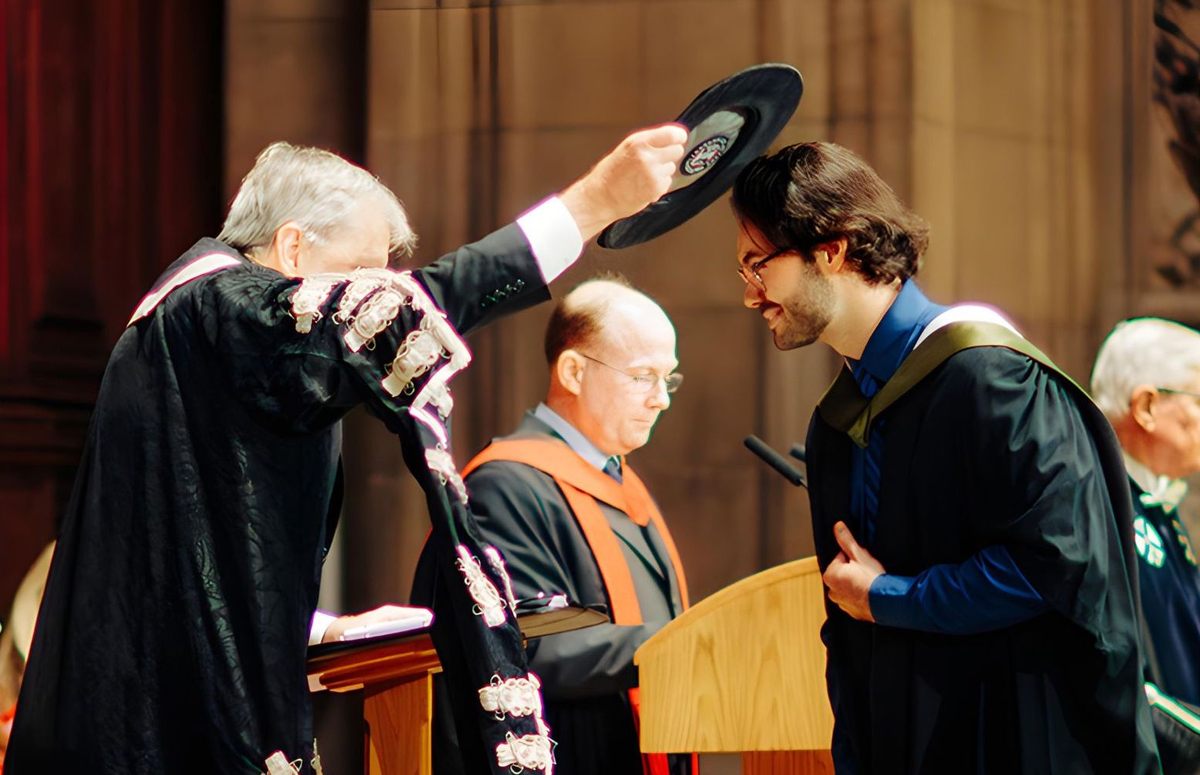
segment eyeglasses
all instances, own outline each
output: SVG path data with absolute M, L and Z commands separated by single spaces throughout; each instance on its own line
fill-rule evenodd
M 1158 392 L 1171 395 L 1179 395 L 1188 397 L 1199 403 L 1200 403 L 1200 393 L 1193 392 L 1158 386 L 1154 387 Z
M 655 389 L 659 381 L 662 381 L 668 394 L 673 394 L 678 390 L 683 381 L 683 375 L 677 371 L 664 375 L 660 375 L 653 373 L 631 373 L 581 352 L 581 356 L 587 359 L 619 373 L 629 378 L 635 391 L 641 393 L 648 393 Z
M 781 248 L 759 260 L 749 264 L 738 267 L 737 272 L 745 284 L 751 285 L 761 291 L 766 291 L 765 283 L 760 273 L 767 263 L 776 258 L 786 253 L 795 252 L 794 248 Z

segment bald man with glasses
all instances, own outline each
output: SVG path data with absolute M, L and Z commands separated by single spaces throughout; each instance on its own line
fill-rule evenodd
M 463 469 L 481 536 L 504 552 L 516 599 L 563 593 L 574 603 L 605 606 L 613 623 L 543 638 L 529 645 L 530 670 L 539 677 L 545 702 L 544 714 L 557 742 L 555 771 L 561 775 L 636 773 L 681 775 L 692 770 L 691 756 L 641 756 L 638 743 L 635 649 L 687 606 L 686 582 L 672 538 L 650 495 L 624 457 L 648 442 L 655 424 L 680 385 L 674 327 L 660 306 L 616 275 L 587 281 L 566 295 L 551 314 L 544 343 L 551 376 L 545 400 L 528 413 L 514 434 L 494 441 Z M 435 734 L 434 767 L 436 774 L 474 773 L 480 752 L 472 735 L 479 688 L 449 683 L 441 689 Z M 431 541 L 422 556 L 414 584 L 414 601 L 437 609 L 444 594 L 435 567 L 448 548 Z M 453 633 L 436 630 L 448 618 L 435 617 L 435 637 L 453 644 Z M 457 723 L 444 711 L 453 706 Z

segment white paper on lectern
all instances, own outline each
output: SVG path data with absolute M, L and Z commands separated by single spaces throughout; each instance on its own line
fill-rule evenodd
M 340 640 L 345 641 L 363 639 L 397 634 L 424 629 L 430 626 L 433 620 L 433 612 L 428 609 L 413 609 L 412 614 L 401 618 L 376 623 L 362 627 L 348 629 L 341 635 Z

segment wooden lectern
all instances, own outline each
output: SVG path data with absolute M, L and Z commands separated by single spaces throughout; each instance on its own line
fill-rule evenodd
M 365 745 L 364 768 L 366 775 L 431 775 L 433 677 L 441 668 L 427 628 L 410 633 L 358 641 L 324 644 L 309 648 L 308 671 L 310 690 L 343 692 L 362 690 Z M 541 613 L 522 614 L 517 620 L 527 640 L 609 621 L 605 614 L 579 607 L 568 607 Z
M 825 651 L 818 632 L 825 618 L 821 576 L 814 557 L 778 566 L 735 583 L 700 602 L 650 638 L 635 654 L 641 690 L 641 749 L 646 752 L 742 752 L 744 775 L 809 775 L 834 773 L 829 750 L 833 721 L 825 684 Z

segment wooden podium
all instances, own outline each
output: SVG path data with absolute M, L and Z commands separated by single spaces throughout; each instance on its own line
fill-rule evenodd
M 646 752 L 742 752 L 744 775 L 814 775 L 834 772 L 829 750 L 833 721 L 825 684 L 825 652 L 818 633 L 825 617 L 821 578 L 815 558 L 809 557 L 764 571 L 734 584 L 699 602 L 648 640 L 635 654 L 641 690 L 641 749 Z
M 431 775 L 433 675 L 441 670 L 428 628 L 404 634 L 358 641 L 323 644 L 309 648 L 308 672 L 310 691 L 363 691 L 364 745 L 364 770 L 367 775 Z M 585 608 L 569 607 L 542 613 L 523 614 L 517 620 L 527 640 L 609 621 L 604 614 Z

